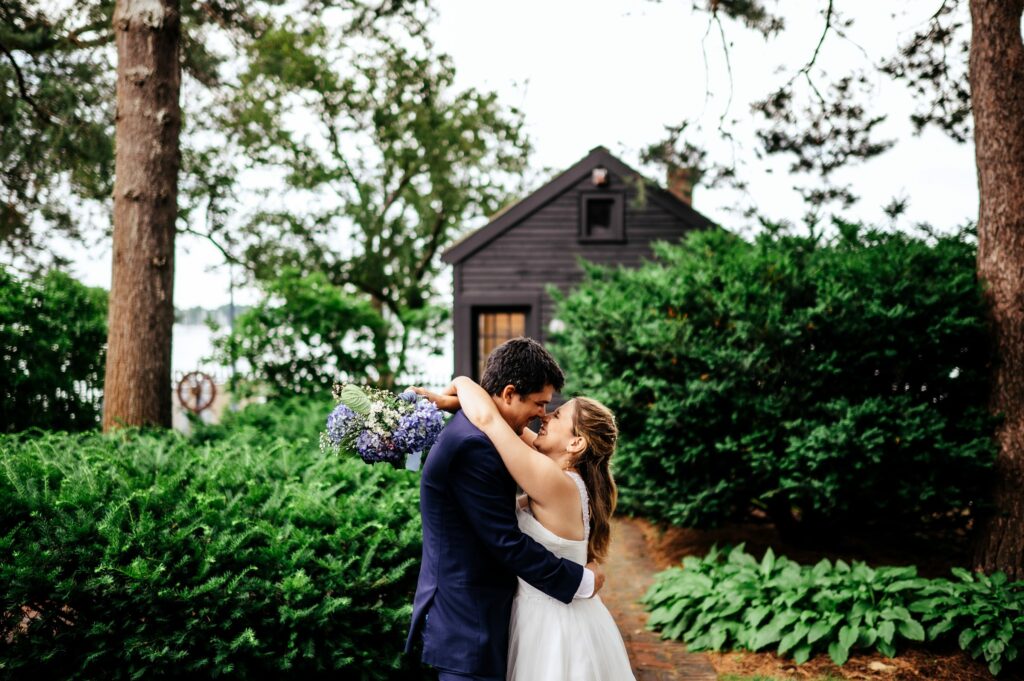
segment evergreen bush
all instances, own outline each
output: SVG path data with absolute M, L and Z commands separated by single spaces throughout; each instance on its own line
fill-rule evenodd
M 615 464 L 624 509 L 682 526 L 707 526 L 764 512 L 784 529 L 838 532 L 848 526 L 922 527 L 922 523 L 962 525 L 984 489 L 994 461 L 993 422 L 987 411 L 990 352 L 981 293 L 975 274 L 975 249 L 969 232 L 926 240 L 838 223 L 839 235 L 827 242 L 768 231 L 751 243 L 720 229 L 693 233 L 682 244 L 656 246 L 657 260 L 634 270 L 586 265 L 587 279 L 573 294 L 559 300 L 558 316 L 566 329 L 552 340 L 568 379 L 567 391 L 599 398 L 617 412 L 622 434 Z
M 53 270 L 36 280 L 25 280 L 15 277 L 0 264 L 0 432 L 18 432 L 32 427 L 78 431 L 96 427 L 100 420 L 107 335 L 107 293 L 103 289 L 85 286 L 63 272 Z
M 278 436 L 268 408 L 251 425 L 206 430 L 201 441 L 190 441 L 176 434 L 123 431 L 107 437 L 95 433 L 0 436 L 0 641 L 0 677 L 81 679 L 190 678 L 420 678 L 419 664 L 402 656 L 420 556 L 417 476 L 411 473 L 322 455 L 314 443 L 319 422 L 308 439 Z M 285 419 L 285 424 L 300 421 L 301 408 Z

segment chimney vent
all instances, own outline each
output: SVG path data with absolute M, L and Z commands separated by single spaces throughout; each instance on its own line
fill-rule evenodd
M 667 186 L 669 191 L 678 198 L 685 203 L 692 206 L 693 184 L 693 172 L 690 168 L 684 167 L 671 166 L 668 171 L 667 176 Z

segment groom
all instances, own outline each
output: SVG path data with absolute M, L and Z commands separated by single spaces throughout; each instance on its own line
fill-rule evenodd
M 427 456 L 421 476 L 421 510 L 423 530 L 422 561 L 406 653 L 422 635 L 423 647 L 422 661 L 438 669 L 440 681 L 505 680 L 511 608 L 519 577 L 550 596 L 568 604 L 575 597 L 590 598 L 600 587 L 604 577 L 593 563 L 584 567 L 557 557 L 519 530 L 515 512 L 516 485 L 493 445 L 460 411 L 450 420 Z M 519 434 L 533 418 L 542 416 L 555 391 L 562 388 L 565 376 L 552 356 L 535 340 L 520 337 L 508 341 L 495 349 L 488 358 L 481 384 L 492 396 L 503 418 Z

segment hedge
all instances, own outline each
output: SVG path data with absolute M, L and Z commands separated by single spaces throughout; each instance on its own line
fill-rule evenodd
M 0 436 L 0 635 L 10 641 L 0 648 L 0 676 L 49 678 L 417 678 L 423 675 L 418 664 L 401 656 L 421 554 L 417 479 L 413 473 L 321 455 L 315 444 L 316 435 L 284 438 L 246 423 L 247 416 L 231 428 L 206 430 L 200 442 L 173 434 L 127 431 L 106 437 L 95 433 Z M 288 417 L 293 425 L 317 411 L 310 402 Z M 268 405 L 256 421 L 267 424 Z
M 33 427 L 80 431 L 95 428 L 100 419 L 107 336 L 107 292 L 101 288 L 87 287 L 60 271 L 51 271 L 37 279 L 28 280 L 15 277 L 0 264 L 0 432 L 17 432 Z
M 839 235 L 829 242 L 768 231 L 751 242 L 718 229 L 693 233 L 682 244 L 656 246 L 657 259 L 637 269 L 586 266 L 587 278 L 569 297 L 559 297 L 558 314 L 566 329 L 552 339 L 568 379 L 567 392 L 590 395 L 607 403 L 618 415 L 622 436 L 614 464 L 624 510 L 683 526 L 709 526 L 765 514 L 785 529 L 837 533 L 848 527 L 963 527 L 984 495 L 995 457 L 993 420 L 987 412 L 991 355 L 981 291 L 974 271 L 975 247 L 970 232 L 926 240 L 838 223 Z

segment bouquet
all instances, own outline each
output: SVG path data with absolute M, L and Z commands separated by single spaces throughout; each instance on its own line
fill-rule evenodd
M 327 419 L 325 432 L 321 433 L 321 451 L 356 453 L 365 463 L 388 462 L 398 468 L 403 466 L 416 470 L 422 456 L 433 444 L 444 425 L 444 415 L 434 404 L 410 391 L 396 395 L 390 391 L 361 387 L 351 384 L 335 385 L 334 396 L 338 403 Z

